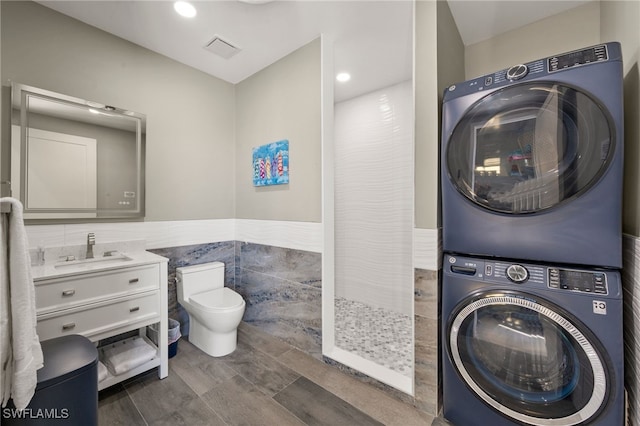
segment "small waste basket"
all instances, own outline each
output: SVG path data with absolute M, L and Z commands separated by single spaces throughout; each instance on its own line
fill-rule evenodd
M 11 401 L 6 408 L 2 410 L 1 425 L 40 426 L 58 425 L 87 426 L 98 425 L 98 394 L 97 371 L 98 353 L 94 344 L 88 339 L 79 335 L 69 335 L 45 341 L 41 343 L 43 354 L 43 367 L 37 371 L 37 385 L 34 395 L 26 409 L 20 413 L 16 411 Z
M 168 358 L 174 357 L 177 353 L 178 341 L 181 336 L 180 329 L 180 323 L 176 320 L 169 318 L 168 321 Z M 147 335 L 156 346 L 158 345 L 158 331 L 159 323 L 148 326 L 147 331 Z
M 180 329 L 180 323 L 176 320 L 169 318 L 168 321 L 168 342 L 169 346 L 168 351 L 168 358 L 174 357 L 177 353 L 178 345 L 178 341 L 181 336 Z

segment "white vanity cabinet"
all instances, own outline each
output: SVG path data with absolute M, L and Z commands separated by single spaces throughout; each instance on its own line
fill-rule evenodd
M 62 273 L 49 272 L 41 275 L 34 274 L 37 316 L 37 332 L 41 341 L 69 334 L 80 334 L 94 342 L 137 329 L 141 336 L 145 336 L 146 326 L 159 322 L 159 330 L 168 330 L 167 305 L 167 259 L 145 252 L 125 264 L 101 268 L 99 264 L 92 268 L 80 267 L 77 271 L 66 270 Z M 99 383 L 99 389 L 103 389 L 128 378 L 158 366 L 159 378 L 165 378 L 168 373 L 168 351 L 167 332 L 158 335 L 158 347 L 156 358 L 123 374 L 111 376 Z

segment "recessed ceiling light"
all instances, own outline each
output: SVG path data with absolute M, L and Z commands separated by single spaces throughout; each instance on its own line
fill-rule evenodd
M 349 74 L 345 72 L 340 72 L 342 73 L 337 74 L 336 79 L 337 81 L 342 82 L 346 82 L 350 80 L 351 78 L 350 74 Z
M 187 2 L 183 1 L 178 1 L 174 3 L 174 8 L 177 13 L 184 17 L 191 18 L 196 16 L 197 12 L 194 6 Z

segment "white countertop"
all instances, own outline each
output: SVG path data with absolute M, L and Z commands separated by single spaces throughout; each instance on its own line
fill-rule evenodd
M 109 256 L 105 257 L 101 254 L 96 254 L 95 259 L 74 261 L 67 262 L 63 261 L 50 261 L 46 262 L 42 265 L 31 266 L 32 275 L 34 282 L 57 278 L 61 278 L 78 275 L 103 271 L 114 270 L 157 263 L 168 262 L 167 258 L 152 253 L 147 251 L 123 252 L 118 251 L 114 256 Z

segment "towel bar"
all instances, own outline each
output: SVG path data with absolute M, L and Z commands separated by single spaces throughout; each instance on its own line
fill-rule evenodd
M 0 213 L 10 213 L 12 210 L 11 204 L 8 202 L 4 201 L 0 199 Z M 4 183 L 6 182 L 1 182 Z

